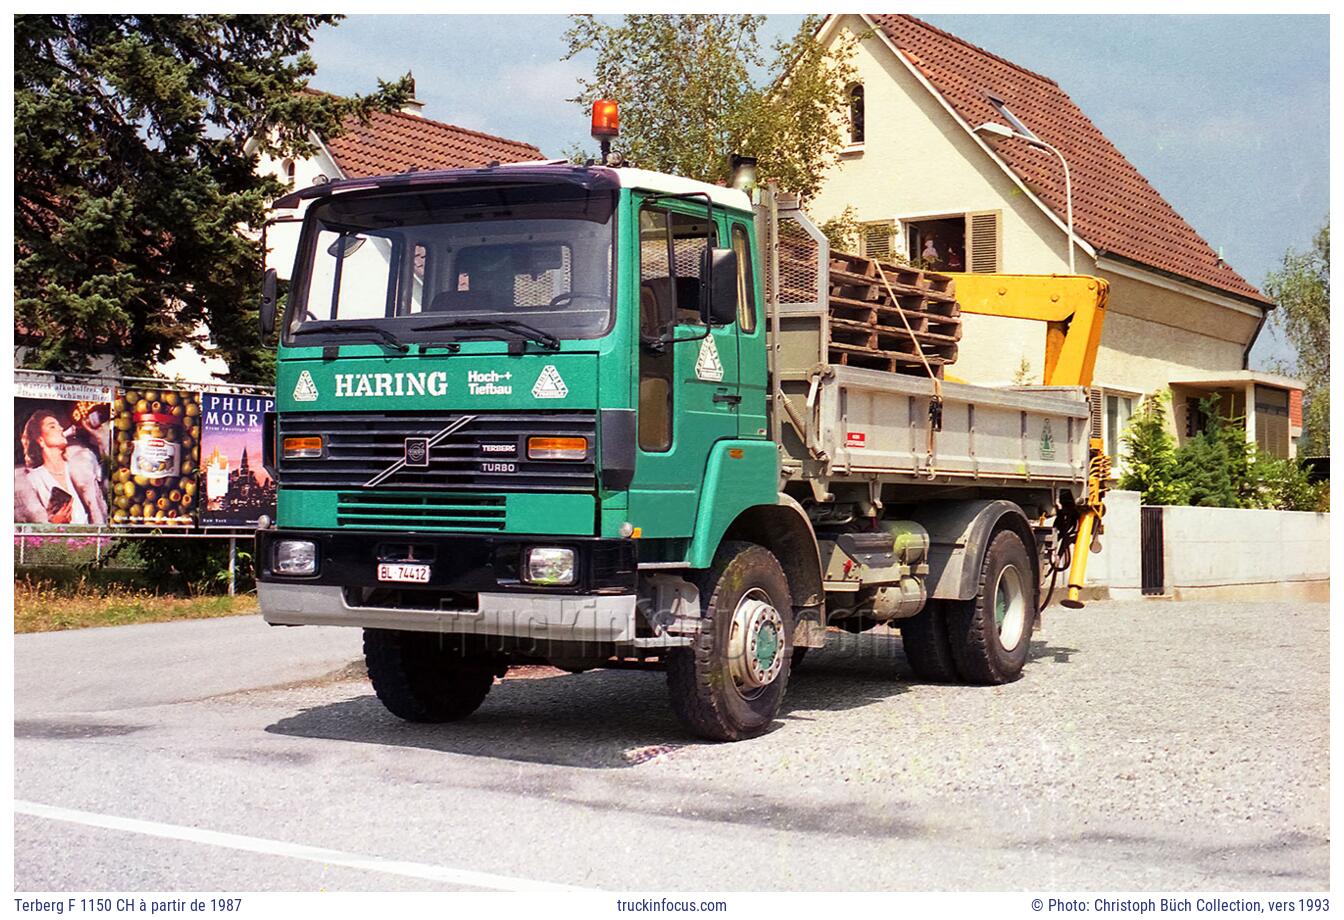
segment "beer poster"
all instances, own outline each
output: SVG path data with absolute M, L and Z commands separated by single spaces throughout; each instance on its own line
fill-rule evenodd
M 205 392 L 201 395 L 202 427 L 200 454 L 203 497 L 200 521 L 205 527 L 254 527 L 261 515 L 275 516 L 276 484 L 262 466 L 262 425 L 264 413 L 274 410 L 274 399 L 269 396 Z
M 103 526 L 109 521 L 108 466 L 112 443 L 111 386 L 92 382 L 68 382 L 44 375 L 15 375 L 15 523 L 75 526 Z
M 115 435 L 112 480 L 112 518 L 113 524 L 164 528 L 189 527 L 195 523 L 199 501 L 198 471 L 201 430 L 200 393 L 150 384 L 120 389 L 113 403 Z

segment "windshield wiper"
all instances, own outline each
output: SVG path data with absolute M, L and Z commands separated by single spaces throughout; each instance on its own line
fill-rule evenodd
M 522 337 L 550 350 L 559 350 L 561 342 L 557 337 L 532 325 L 516 320 L 500 319 L 464 318 L 456 320 L 450 320 L 416 327 L 416 331 L 426 331 L 464 329 L 499 329 Z
M 393 348 L 402 353 L 409 352 L 409 347 L 392 333 L 380 326 L 364 323 L 334 322 L 308 328 L 302 328 L 293 333 L 294 336 L 331 332 L 339 333 L 346 332 L 356 332 L 367 333 L 379 339 L 381 343 Z

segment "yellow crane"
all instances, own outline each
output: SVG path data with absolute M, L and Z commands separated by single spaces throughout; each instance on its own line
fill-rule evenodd
M 1043 322 L 1047 323 L 1043 383 L 1048 386 L 1074 386 L 1090 388 L 1109 295 L 1109 282 L 1097 277 L 1081 275 L 1024 275 L 955 273 L 955 288 L 961 312 Z M 1094 412 L 1089 453 L 1089 473 L 1085 503 L 1077 509 L 1079 519 L 1063 606 L 1075 608 L 1083 607 L 1080 596 L 1085 576 L 1088 552 L 1100 527 L 1110 466 L 1100 433 L 1100 420 Z

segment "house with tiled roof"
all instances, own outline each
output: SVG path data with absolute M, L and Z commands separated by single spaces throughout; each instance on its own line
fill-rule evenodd
M 541 150 L 534 145 L 431 119 L 423 114 L 423 104 L 412 97 L 398 112 L 373 112 L 365 124 L 352 117 L 335 138 L 314 138 L 318 148 L 314 155 L 305 159 L 263 157 L 258 168 L 281 179 L 294 189 L 337 179 L 393 174 L 407 171 L 475 167 L 496 163 L 524 162 L 544 159 Z M 299 224 L 303 212 L 301 208 L 277 212 L 267 232 L 268 267 L 274 267 L 281 278 L 287 278 L 292 268 Z
M 1299 381 L 1248 370 L 1248 354 L 1273 304 L 1219 255 L 1123 155 L 1056 82 L 911 16 L 887 14 L 830 15 L 818 35 L 828 45 L 858 36 L 846 148 L 807 209 L 820 221 L 841 216 L 847 207 L 862 226 L 861 245 L 869 255 L 896 255 L 940 270 L 1017 273 L 1068 273 L 1070 196 L 1076 272 L 1107 278 L 1112 289 L 1095 374 L 1108 454 L 1118 455 L 1120 434 L 1141 396 L 1167 387 L 1173 391 L 1172 424 L 1180 439 L 1200 429 L 1199 399 L 1218 392 L 1222 411 L 1246 419 L 1248 436 L 1273 454 L 1292 455 L 1301 424 L 1290 415 Z M 1041 375 L 1045 333 L 1038 323 L 984 316 L 967 316 L 954 374 L 976 383 L 1001 384 Z

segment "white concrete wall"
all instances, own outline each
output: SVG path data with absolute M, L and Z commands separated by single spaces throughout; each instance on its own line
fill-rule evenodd
M 1168 587 L 1175 589 L 1229 585 L 1312 581 L 1329 579 L 1329 514 L 1301 512 L 1169 506 L 1164 513 L 1165 574 Z
M 1111 599 L 1133 599 L 1141 596 L 1140 527 L 1140 506 L 1141 496 L 1139 492 L 1113 490 L 1107 492 L 1105 499 L 1106 513 L 1103 520 L 1105 532 L 1101 536 L 1102 552 L 1090 555 L 1085 585 L 1089 587 L 1106 587 Z

